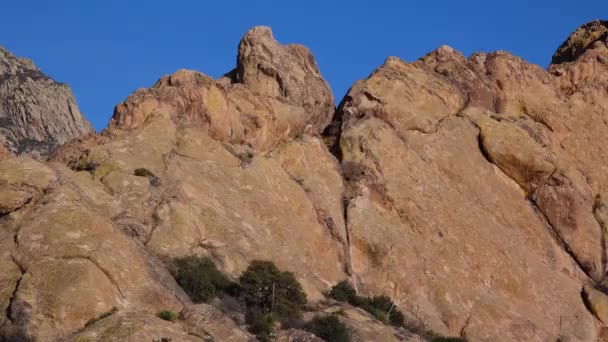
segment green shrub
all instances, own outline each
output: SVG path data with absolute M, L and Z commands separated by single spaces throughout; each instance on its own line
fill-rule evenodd
M 357 296 L 356 292 L 348 282 L 345 280 L 339 283 L 332 288 L 329 294 L 330 297 L 343 302 L 347 302 L 368 312 L 381 322 L 395 326 L 404 326 L 405 318 L 402 312 L 398 310 L 392 300 L 386 296 L 377 296 L 372 298 Z
M 393 302 L 389 297 L 385 296 L 376 296 L 371 299 L 371 306 L 387 314 L 389 323 L 394 326 L 403 326 L 405 319 L 402 313 L 398 310 Z
M 338 301 L 351 303 L 355 300 L 357 296 L 354 288 L 350 284 L 350 283 L 344 280 L 333 286 L 329 294 L 331 298 L 332 298 Z
M 134 174 L 135 176 L 152 178 L 156 178 L 156 176 L 149 170 L 145 168 L 137 168 L 136 170 L 135 168 Z
M 176 318 L 176 314 L 173 312 L 169 310 L 162 310 L 156 315 L 160 318 L 164 320 L 172 322 L 173 320 L 174 322 Z
M 307 328 L 307 330 L 313 333 L 317 336 L 323 339 L 328 342 L 350 342 L 350 335 L 348 330 L 346 326 L 339 320 L 337 316 L 333 315 L 323 317 L 317 316 L 312 320 Z
M 238 154 L 237 156 L 241 162 L 241 166 L 245 166 L 249 165 L 253 161 L 254 155 L 251 151 L 246 151 Z
M 246 317 L 246 321 L 249 325 L 249 332 L 255 335 L 259 341 L 264 342 L 271 341 L 271 338 L 274 331 L 275 322 L 274 317 L 270 314 L 265 314 L 260 311 L 256 309 L 252 309 L 247 312 Z
M 218 270 L 212 260 L 207 257 L 199 257 L 192 256 L 175 259 L 172 266 L 172 273 L 177 282 L 189 296 L 193 302 L 197 303 L 206 302 L 217 296 L 218 292 L 225 292 L 232 295 L 238 293 L 238 285 L 230 280 Z
M 463 338 L 459 337 L 449 337 L 440 336 L 430 339 L 430 342 L 466 342 L 467 340 Z
M 254 309 L 264 314 L 271 314 L 276 318 L 280 320 L 288 318 L 300 318 L 302 306 L 306 303 L 306 296 L 299 283 L 291 272 L 281 272 L 272 262 L 266 261 L 252 261 L 248 268 L 240 277 L 241 297 L 249 308 Z

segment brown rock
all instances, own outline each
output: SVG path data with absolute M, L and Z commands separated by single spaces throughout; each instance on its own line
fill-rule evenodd
M 553 56 L 552 60 L 552 64 L 558 64 L 575 61 L 580 56 L 586 52 L 586 50 L 599 48 L 604 50 L 604 52 L 608 53 L 608 21 L 594 20 L 580 27 L 568 37 L 568 38 L 558 49 Z
M 466 57 L 446 45 L 411 64 L 391 57 L 368 78 L 353 85 L 324 134 L 334 156 L 316 134 L 327 126 L 334 101 L 309 52 L 300 46 L 279 46 L 268 29 L 256 27 L 240 43 L 237 69 L 217 80 L 189 70 L 162 78 L 154 87 L 138 91 L 117 107 L 111 125 L 102 135 L 93 135 L 71 142 L 57 151 L 52 164 L 8 156 L 0 165 L 0 300 L 9 326 L 25 329 L 39 339 L 82 338 L 115 340 L 168 338 L 187 341 L 190 337 L 242 340 L 252 337 L 210 305 L 192 305 L 159 261 L 187 255 L 209 255 L 230 278 L 236 279 L 253 259 L 272 260 L 279 268 L 293 272 L 312 302 L 319 302 L 325 290 L 347 278 L 363 296 L 389 295 L 416 331 L 463 337 L 470 341 L 594 341 L 602 337 L 604 294 L 593 289 L 607 286 L 606 248 L 608 131 L 603 119 L 608 115 L 608 62 L 597 43 L 572 59 L 543 70 L 503 51 Z M 422 341 L 421 337 L 404 329 L 385 326 L 363 311 L 345 306 L 340 319 L 353 330 L 356 341 Z M 161 322 L 154 315 L 163 308 L 180 313 L 177 323 Z M 300 331 L 279 332 L 282 339 L 314 338 Z
M 180 315 L 183 319 L 184 330 L 188 331 L 191 335 L 204 336 L 212 336 L 216 341 L 237 342 L 245 342 L 252 341 L 254 337 L 249 333 L 236 325 L 236 323 L 228 316 L 219 310 L 208 304 L 201 304 L 185 308 Z
M 318 337 L 313 334 L 306 331 L 295 329 L 290 329 L 286 330 L 282 330 L 277 333 L 273 341 L 280 342 L 324 342 L 324 340 Z
M 244 36 L 239 45 L 236 73 L 236 82 L 241 83 L 257 94 L 281 99 L 305 108 L 309 115 L 308 122 L 313 126 L 312 130 L 318 132 L 324 129 L 330 121 L 334 111 L 334 101 L 332 93 L 327 83 L 322 77 L 313 55 L 305 46 L 294 44 L 288 45 L 283 47 L 276 42 L 269 27 L 255 27 Z
M 582 293 L 583 297 L 593 313 L 604 325 L 608 324 L 608 296 L 604 293 L 592 287 L 593 286 L 586 285 L 583 289 Z
M 174 322 L 165 321 L 151 314 L 144 312 L 129 312 L 113 314 L 91 325 L 82 331 L 62 340 L 66 342 L 95 341 L 106 341 L 110 342 L 131 341 L 145 341 L 158 342 L 173 341 L 198 342 L 202 340 L 202 337 L 190 334 L 183 329 L 181 325 Z
M 236 72 L 229 73 L 234 79 L 227 76 L 218 81 L 194 71 L 181 70 L 170 76 L 163 77 L 151 89 L 141 89 L 117 106 L 108 130 L 108 134 L 141 127 L 152 114 L 165 113 L 171 115 L 174 121 L 197 127 L 215 140 L 235 144 L 244 144 L 259 150 L 268 150 L 287 138 L 306 133 L 317 133 L 322 131 L 330 120 L 334 109 L 333 98 L 329 87 L 320 74 L 312 55 L 305 47 L 297 45 L 282 46 L 275 41 L 269 28 L 257 27 L 249 31 L 241 41 Z
M 564 206 L 572 197 L 557 195 L 552 205 L 539 200 L 532 205 L 526 199 L 527 193 L 545 184 L 557 165 L 571 164 L 571 155 L 558 151 L 559 139 L 568 132 L 556 115 L 564 102 L 547 73 L 505 53 L 477 55 L 466 61 L 446 47 L 411 65 L 392 58 L 366 80 L 358 82 L 349 92 L 338 116 L 342 118 L 341 151 L 343 165 L 361 170 L 361 176 L 352 178 L 347 186 L 355 190 L 347 208 L 347 221 L 354 275 L 363 294 L 384 294 L 394 298 L 401 308 L 441 334 L 466 336 L 469 340 L 543 340 L 558 337 L 560 328 L 551 317 L 568 317 L 569 326 L 561 326 L 561 334 L 576 340 L 594 339 L 594 325 L 579 296 L 581 271 L 561 245 L 564 241 L 584 270 L 596 279 L 602 279 L 600 230 L 585 199 L 592 199 L 591 191 L 579 182 L 575 171 L 568 178 L 578 211 Z M 580 218 L 560 222 L 559 215 L 570 212 Z M 415 124 L 417 113 L 429 121 L 427 125 Z M 537 204 L 553 224 L 549 227 Z M 561 297 L 559 306 L 550 299 Z M 553 234 L 559 235 L 558 243 L 554 243 Z M 436 92 L 428 91 L 431 81 Z
M 16 57 L 0 46 L 0 139 L 8 150 L 16 154 L 24 154 L 39 158 L 45 158 L 59 145 L 69 140 L 94 131 L 92 127 L 79 111 L 70 89 L 67 85 L 57 82 L 44 74 L 29 60 Z M 3 154 L 0 150 L 0 160 Z

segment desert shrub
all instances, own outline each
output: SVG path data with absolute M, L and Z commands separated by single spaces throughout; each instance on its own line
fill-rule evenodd
M 33 337 L 29 336 L 23 328 L 13 326 L 6 323 L 2 324 L 4 325 L 0 325 L 0 341 L 7 342 L 34 342 L 37 340 Z
M 176 318 L 176 314 L 173 312 L 169 310 L 160 310 L 162 311 L 158 312 L 157 316 L 162 319 L 170 322 L 175 321 Z
M 272 314 L 265 314 L 260 311 L 256 309 L 252 309 L 247 312 L 246 317 L 246 321 L 249 326 L 248 331 L 257 336 L 258 341 L 264 342 L 271 341 L 272 336 L 274 331 L 275 320 Z
M 359 297 L 355 305 L 362 309 L 366 311 L 376 318 L 376 319 L 385 324 L 389 324 L 390 322 L 389 312 L 375 306 L 374 305 L 371 298 Z
M 467 340 L 463 338 L 459 337 L 451 337 L 437 336 L 430 339 L 430 342 L 467 342 Z
M 241 162 L 241 166 L 245 166 L 249 165 L 253 161 L 254 155 L 251 151 L 247 151 L 239 153 L 238 152 L 237 156 Z
M 265 315 L 270 313 L 274 317 L 280 320 L 290 318 L 300 318 L 302 306 L 306 303 L 306 296 L 299 283 L 291 272 L 281 272 L 272 262 L 266 261 L 253 261 L 239 279 L 241 290 L 241 297 L 249 308 L 254 309 Z
M 395 326 L 404 326 L 405 318 L 402 312 L 398 310 L 392 300 L 388 296 L 365 297 L 357 296 L 356 292 L 348 282 L 344 280 L 333 287 L 329 293 L 330 297 L 343 302 L 347 302 L 368 312 L 381 322 Z
M 199 257 L 192 256 L 175 259 L 172 266 L 172 273 L 177 282 L 195 303 L 206 302 L 215 297 L 220 292 L 225 292 L 233 295 L 238 292 L 238 285 L 230 280 L 218 270 L 212 260 L 207 257 Z
M 67 166 L 73 170 L 78 172 L 79 171 L 88 171 L 90 172 L 95 170 L 100 164 L 92 158 L 91 154 L 91 150 L 87 150 L 81 155 L 77 159 L 69 161 Z
M 334 315 L 324 316 L 325 317 L 316 316 L 309 324 L 306 330 L 311 332 L 328 342 L 350 342 L 350 335 L 348 330 L 346 326 L 339 320 L 337 316 Z
M 331 298 L 332 298 L 338 301 L 351 303 L 356 299 L 357 295 L 355 290 L 350 284 L 350 283 L 344 280 L 333 286 L 329 294 Z
M 112 308 L 112 309 L 106 312 L 95 318 L 91 319 L 85 323 L 85 327 L 87 327 L 103 319 L 108 317 L 113 314 L 117 312 L 119 310 L 115 307 Z
M 134 170 L 134 174 L 135 176 L 152 178 L 156 178 L 156 176 L 149 170 L 145 168 L 138 168 Z
M 370 303 L 372 307 L 376 309 L 385 313 L 388 317 L 388 321 L 391 325 L 396 326 L 402 326 L 405 320 L 403 314 L 398 310 L 393 302 L 389 297 L 385 296 L 376 296 L 371 299 Z

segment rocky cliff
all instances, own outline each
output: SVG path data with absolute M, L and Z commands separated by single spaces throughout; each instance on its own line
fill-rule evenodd
M 57 82 L 41 72 L 30 60 L 16 57 L 0 46 L 0 149 L 7 150 L 15 154 L 23 154 L 41 159 L 46 157 L 58 146 L 74 138 L 94 132 L 90 124 L 79 111 L 78 107 L 68 86 Z
M 47 163 L 24 157 L 6 157 L 0 164 L 0 300 L 5 326 L 43 340 L 189 340 L 248 341 L 252 335 L 211 304 L 194 305 L 167 270 L 167 262 L 180 256 L 207 255 L 229 278 L 236 279 L 253 259 L 272 260 L 279 268 L 293 272 L 308 296 L 310 313 L 335 310 L 325 296 L 329 288 L 345 278 L 364 296 L 387 295 L 404 314 L 408 324 L 402 328 L 387 327 L 358 309 L 343 306 L 339 313 L 357 341 L 421 341 L 429 336 L 424 331 L 476 341 L 596 341 L 608 339 L 606 223 L 608 216 L 608 53 L 605 22 L 596 21 L 581 27 L 559 48 L 547 70 L 504 52 L 476 53 L 467 58 L 446 45 L 410 64 L 392 56 L 367 78 L 354 84 L 336 110 L 330 90 L 308 49 L 299 45 L 279 45 L 268 28 L 252 28 L 240 42 L 236 68 L 217 80 L 187 69 L 162 78 L 151 88 L 138 90 L 118 106 L 106 131 L 64 144 Z M 166 322 L 154 316 L 161 308 L 180 313 L 177 323 Z M 286 329 L 277 335 L 277 340 L 293 341 L 301 336 Z

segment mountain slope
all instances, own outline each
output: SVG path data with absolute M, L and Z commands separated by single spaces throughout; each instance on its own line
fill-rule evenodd
M 16 57 L 0 46 L 0 145 L 4 145 L 7 150 L 15 154 L 24 154 L 39 158 L 43 158 L 47 156 L 58 146 L 74 138 L 94 132 L 90 124 L 79 111 L 78 107 L 68 86 L 57 82 L 44 74 L 29 60 Z
M 45 340 L 89 338 L 119 340 L 130 333 L 144 339 L 196 340 L 207 334 L 219 340 L 248 340 L 251 335 L 211 306 L 194 305 L 173 279 L 165 266 L 175 257 L 207 255 L 232 279 L 236 279 L 253 259 L 272 260 L 280 269 L 292 271 L 308 296 L 310 313 L 333 310 L 323 293 L 345 278 L 364 296 L 387 295 L 405 315 L 407 328 L 480 341 L 598 341 L 606 338 L 607 261 L 606 245 L 608 124 L 608 58 L 605 41 L 596 39 L 597 25 L 586 24 L 555 53 L 560 63 L 543 70 L 503 51 L 466 57 L 445 45 L 410 64 L 391 56 L 367 78 L 355 83 L 334 113 L 331 93 L 309 51 L 300 45 L 278 45 L 268 28 L 252 28 L 240 43 L 236 69 L 216 80 L 197 72 L 182 70 L 160 79 L 152 88 L 139 90 L 118 106 L 106 131 L 64 144 L 47 164 L 24 157 L 7 157 L 0 164 L 0 284 L 0 302 L 7 315 L 4 324 Z M 405 329 L 388 327 L 349 307 L 341 318 L 360 340 L 423 340 Z M 182 313 L 176 324 L 168 324 L 153 315 L 163 308 Z M 573 54 L 569 42 L 595 41 Z

